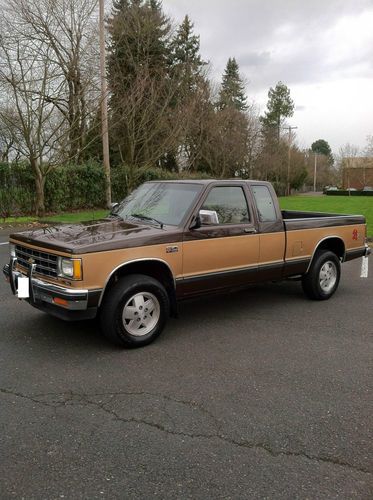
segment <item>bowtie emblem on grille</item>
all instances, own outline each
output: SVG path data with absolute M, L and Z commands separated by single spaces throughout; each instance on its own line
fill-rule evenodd
M 34 259 L 30 257 L 28 260 L 28 263 L 31 265 L 35 263 L 35 260 Z

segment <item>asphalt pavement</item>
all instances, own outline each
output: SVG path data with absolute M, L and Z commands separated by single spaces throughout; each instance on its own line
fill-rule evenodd
M 0 279 L 0 482 L 0 498 L 51 499 L 135 499 L 139 498 L 222 499 L 373 499 L 373 266 L 368 279 L 359 279 L 360 260 L 345 264 L 339 290 L 329 302 L 313 302 L 304 298 L 299 283 L 267 284 L 241 292 L 195 300 L 181 305 L 179 319 L 171 319 L 163 335 L 153 345 L 137 350 L 122 350 L 111 345 L 102 337 L 95 321 L 69 324 L 50 317 L 13 297 L 5 280 Z M 8 246 L 0 244 L 0 266 L 7 262 Z M 0 243 L 7 241 L 4 231 L 0 236 Z

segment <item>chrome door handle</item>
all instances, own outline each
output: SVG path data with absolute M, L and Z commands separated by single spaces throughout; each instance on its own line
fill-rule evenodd
M 245 227 L 244 232 L 248 234 L 253 234 L 257 233 L 257 230 L 254 228 L 246 228 Z

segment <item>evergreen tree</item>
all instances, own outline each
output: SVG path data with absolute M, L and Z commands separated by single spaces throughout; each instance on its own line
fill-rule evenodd
M 332 151 L 330 146 L 328 142 L 322 139 L 318 139 L 320 140 L 315 141 L 311 146 L 312 151 L 316 153 L 324 155 L 328 157 L 332 157 Z
M 195 91 L 198 81 L 201 76 L 202 68 L 206 64 L 202 59 L 200 53 L 200 37 L 193 33 L 193 24 L 186 15 L 182 23 L 181 23 L 171 44 L 170 62 L 172 67 L 174 76 L 179 80 L 182 91 L 186 93 L 191 91 Z
M 285 119 L 294 115 L 294 103 L 290 96 L 290 91 L 288 87 L 280 81 L 277 84 L 275 88 L 271 87 L 268 93 L 268 97 L 267 110 L 261 120 L 263 126 L 264 132 L 267 137 L 275 133 L 278 143 L 280 139 L 280 133 L 281 127 Z
M 232 107 L 240 111 L 246 111 L 248 107 L 247 104 L 247 98 L 245 92 L 245 86 L 239 73 L 239 67 L 235 58 L 229 58 L 223 77 L 222 83 L 219 95 L 218 108 L 222 110 L 228 107 Z
M 171 28 L 169 20 L 162 11 L 161 3 L 156 0 L 116 0 L 113 5 L 112 14 L 108 22 L 108 29 L 111 41 L 109 47 L 108 66 L 109 82 L 115 100 L 115 93 L 117 89 L 121 92 L 126 85 L 130 85 L 140 69 L 146 68 L 152 75 L 156 75 L 167 66 L 169 55 L 169 37 Z
M 112 12 L 108 22 L 110 41 L 108 51 L 108 79 L 110 91 L 110 124 L 111 143 L 114 154 L 114 163 L 121 161 L 134 165 L 153 164 L 154 152 L 158 147 L 160 135 L 164 135 L 161 123 L 168 100 L 169 62 L 170 54 L 169 50 L 171 26 L 169 20 L 165 15 L 158 0 L 118 0 L 114 2 Z

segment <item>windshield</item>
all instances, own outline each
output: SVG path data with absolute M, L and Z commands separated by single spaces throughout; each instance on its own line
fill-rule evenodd
M 194 201 L 197 195 L 201 190 L 202 186 L 197 184 L 177 183 L 146 183 L 142 185 L 128 196 L 119 206 L 114 212 L 124 219 L 134 217 L 146 222 L 146 218 L 151 219 L 156 223 L 157 222 L 168 225 L 179 225 Z

